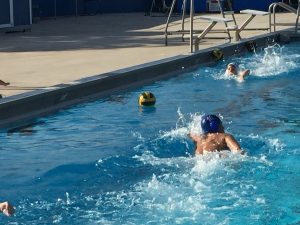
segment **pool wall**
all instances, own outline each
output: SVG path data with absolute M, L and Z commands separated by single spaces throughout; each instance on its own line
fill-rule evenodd
M 291 32 L 274 33 L 258 36 L 255 38 L 248 39 L 235 43 L 231 43 L 225 44 L 199 51 L 193 54 L 187 55 L 182 55 L 119 70 L 90 77 L 78 80 L 68 84 L 61 84 L 45 89 L 36 90 L 25 93 L 12 96 L 1 99 L 0 106 L 0 129 L 10 129 L 20 127 L 33 122 L 38 117 L 46 115 L 67 107 L 83 102 L 105 97 L 117 92 L 131 89 L 176 75 L 183 71 L 191 70 L 200 65 L 211 64 L 216 62 L 211 53 L 213 49 L 217 48 L 223 51 L 225 58 L 230 56 L 242 54 L 249 51 L 249 43 L 256 46 L 256 49 L 261 49 L 276 42 L 281 43 L 287 43 L 292 40 L 298 40 L 299 38 L 295 36 Z

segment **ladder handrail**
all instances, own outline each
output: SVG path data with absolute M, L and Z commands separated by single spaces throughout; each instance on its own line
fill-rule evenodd
M 299 18 L 300 12 L 300 0 L 298 0 L 297 16 L 296 20 L 295 29 L 295 33 L 299 32 L 298 31 Z
M 297 10 L 291 6 L 286 4 L 287 3 L 280 2 L 276 2 L 278 3 L 272 3 L 269 7 L 269 12 L 272 13 L 272 10 L 274 12 L 275 7 L 280 6 L 290 12 L 295 13 L 296 13 Z M 273 10 L 272 8 L 273 6 Z
M 299 13 L 300 7 L 300 0 L 298 0 L 298 5 L 297 9 L 283 2 L 278 2 L 272 3 L 269 7 L 269 29 L 271 33 L 272 29 L 271 31 L 272 24 L 274 27 L 274 33 L 276 30 L 276 9 L 278 6 L 288 11 L 289 12 L 296 14 L 297 16 L 295 24 L 295 32 L 297 32 L 298 28 Z M 273 16 L 273 25 L 272 22 L 272 14 Z
M 226 14 L 224 10 L 223 11 L 223 6 L 221 2 L 221 0 L 217 0 L 220 11 L 221 14 L 223 18 L 226 18 Z M 231 37 L 230 32 L 228 28 L 229 26 L 228 27 L 228 22 L 226 22 L 224 23 L 226 28 L 228 37 L 230 42 L 231 42 Z M 234 14 L 235 13 L 232 13 L 230 14 L 233 20 L 232 22 L 233 22 L 236 27 L 237 25 L 236 20 Z M 230 10 L 234 10 L 232 8 L 231 2 L 227 0 L 227 4 L 228 4 Z

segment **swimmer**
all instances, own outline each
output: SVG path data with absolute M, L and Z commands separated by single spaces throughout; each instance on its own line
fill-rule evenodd
M 238 66 L 234 63 L 229 63 L 226 70 L 225 75 L 232 76 L 237 76 L 237 80 L 240 82 L 243 82 L 248 75 L 250 74 L 250 70 L 245 70 L 239 71 L 239 70 Z
M 1 202 L 0 205 L 0 211 L 7 216 L 12 216 L 14 213 L 14 207 L 8 202 Z
M 224 150 L 229 150 L 233 152 L 242 154 L 244 153 L 239 144 L 232 135 L 224 132 L 224 128 L 220 119 L 215 115 L 204 115 L 201 119 L 201 126 L 203 134 L 199 135 L 189 134 L 187 135 L 194 141 L 195 145 L 195 151 L 196 155 L 201 154 L 208 152 L 213 152 L 217 151 L 218 152 Z

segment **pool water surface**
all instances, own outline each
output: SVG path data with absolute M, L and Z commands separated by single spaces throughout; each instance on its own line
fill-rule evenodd
M 176 77 L 126 92 L 114 94 L 108 98 L 83 104 L 37 120 L 35 124 L 23 131 L 0 133 L 1 144 L 0 163 L 1 176 L 0 199 L 11 201 L 16 208 L 15 217 L 1 217 L 0 224 L 180 224 L 300 224 L 300 218 L 300 52 L 300 44 L 291 44 L 283 47 L 277 45 L 271 46 L 260 52 L 225 60 L 209 66 L 201 66 L 194 71 L 184 72 Z M 199 120 L 204 113 L 213 113 L 221 116 L 226 131 L 233 134 L 247 154 L 242 155 L 227 153 L 221 154 L 213 153 L 202 156 L 194 156 L 194 144 L 187 136 L 188 132 L 201 133 Z M 225 66 L 232 61 L 238 63 L 241 68 L 251 69 L 251 74 L 243 84 L 224 76 Z M 137 102 L 138 95 L 144 91 L 150 91 L 155 94 L 157 101 L 155 107 L 139 108 Z

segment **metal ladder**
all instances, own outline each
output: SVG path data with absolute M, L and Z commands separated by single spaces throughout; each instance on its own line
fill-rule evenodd
M 182 6 L 181 10 L 182 12 L 181 25 L 181 29 L 176 31 L 168 31 L 171 16 L 174 10 L 175 6 L 177 0 L 173 0 L 171 6 L 167 20 L 165 27 L 165 44 L 167 47 L 168 43 L 168 35 L 177 34 L 181 34 L 182 36 L 182 41 L 184 41 L 184 35 L 189 33 L 191 37 L 194 34 L 200 33 L 204 30 L 194 30 L 193 27 L 194 13 L 195 15 L 194 8 L 194 1 L 196 0 L 183 0 L 182 2 Z M 236 20 L 235 20 L 233 11 L 223 11 L 223 9 L 221 1 L 227 1 L 227 3 L 230 9 L 232 9 L 231 3 L 230 0 L 218 0 L 218 3 L 221 15 L 222 15 L 224 19 L 226 15 L 231 15 L 233 19 L 235 26 L 237 26 Z M 190 29 L 186 30 L 185 27 L 185 23 L 187 7 L 187 1 L 190 1 L 190 16 L 189 14 L 190 22 Z M 221 33 L 227 33 L 229 41 L 230 39 L 231 41 L 230 31 L 229 33 L 230 27 L 226 22 L 226 31 L 218 30 L 216 30 L 216 32 Z M 192 42 L 192 40 L 189 41 Z M 223 39 L 225 38 L 220 38 Z
M 218 0 L 218 3 L 221 14 L 223 18 L 226 18 L 227 15 L 231 16 L 233 25 L 230 25 L 229 22 L 225 22 L 225 27 L 226 27 L 229 40 L 231 41 L 231 36 L 229 32 L 230 30 L 234 30 L 237 29 L 238 26 L 235 18 L 234 13 L 231 2 L 230 0 Z M 226 2 L 228 7 L 228 10 L 225 11 L 224 8 L 223 3 Z M 239 35 L 239 39 L 240 39 L 240 35 L 238 34 Z
M 274 33 L 276 31 L 276 27 L 277 25 L 282 26 L 295 26 L 295 33 L 298 33 L 299 27 L 300 6 L 300 0 L 298 0 L 298 3 L 297 8 L 292 7 L 291 4 L 292 6 L 291 0 L 288 0 L 288 3 L 285 3 L 284 0 L 281 2 L 272 3 L 269 7 L 269 31 L 272 32 L 272 25 Z M 276 22 L 276 9 L 279 7 L 288 11 L 289 12 L 296 14 L 296 19 L 295 23 L 280 23 Z M 272 22 L 272 18 L 273 16 L 273 20 Z
M 171 8 L 168 4 L 167 6 L 166 0 L 159 0 L 159 1 L 161 5 L 157 5 L 160 4 L 155 1 L 157 0 L 152 0 L 151 6 L 150 9 L 149 16 L 153 16 L 153 14 L 154 8 L 158 8 L 158 11 L 161 11 L 163 13 L 168 14 L 168 13 Z

